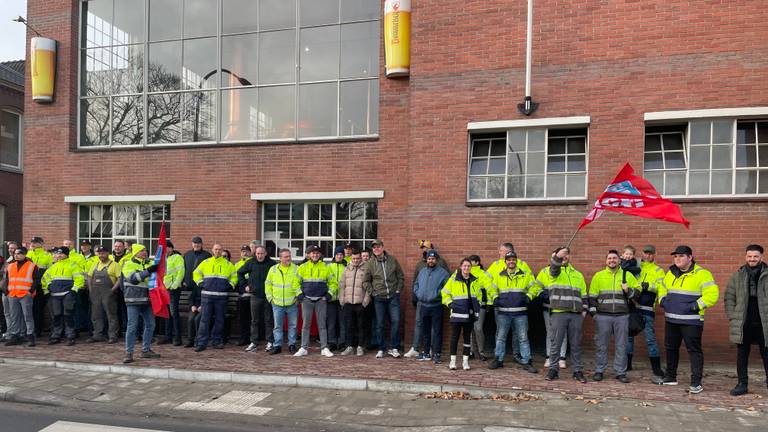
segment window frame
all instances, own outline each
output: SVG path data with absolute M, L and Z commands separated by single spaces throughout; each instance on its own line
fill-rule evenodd
M 558 118 L 551 122 L 546 119 L 537 119 L 533 121 L 524 120 L 520 121 L 504 121 L 498 122 L 500 127 L 493 127 L 496 122 L 480 123 L 481 127 L 472 127 L 471 123 L 467 134 L 466 187 L 465 199 L 468 205 L 485 204 L 502 204 L 507 203 L 516 204 L 555 203 L 579 203 L 587 200 L 589 188 L 589 159 L 590 123 L 588 119 L 585 123 L 582 118 L 574 118 L 574 122 L 561 120 L 568 118 Z M 548 171 L 549 146 L 550 130 L 569 130 L 585 128 L 585 147 L 584 156 L 585 162 L 584 173 L 584 196 L 576 197 L 561 196 L 557 197 L 547 197 Z M 543 188 L 545 196 L 528 198 L 524 197 L 508 198 L 509 181 L 509 150 L 510 134 L 515 130 L 523 130 L 526 134 L 526 156 L 528 152 L 528 130 L 544 129 L 544 172 L 541 174 L 544 178 Z M 490 174 L 471 176 L 470 172 L 472 157 L 473 134 L 502 133 L 506 134 L 504 181 L 504 198 L 470 198 L 470 181 L 472 177 L 490 177 Z M 557 175 L 568 176 L 568 170 L 561 173 L 551 173 Z M 561 137 L 566 139 L 574 136 L 568 135 Z M 520 177 L 528 177 L 530 174 L 525 173 Z M 564 186 L 567 190 L 567 177 Z M 567 146 L 566 153 L 562 155 L 567 158 Z M 486 125 L 492 126 L 487 128 L 481 126 Z M 486 183 L 486 196 L 488 187 Z M 563 121 L 559 124 L 557 120 Z M 577 174 L 582 174 L 580 170 Z
M 18 148 L 18 160 L 19 162 L 17 166 L 0 162 L 0 170 L 8 172 L 19 173 L 23 173 L 24 157 L 23 159 L 24 147 L 24 115 L 22 111 L 11 107 L 1 107 L 0 111 L 16 116 L 18 119 L 18 138 L 17 142 Z
M 197 141 L 183 141 L 183 115 L 179 123 L 179 142 L 148 144 L 148 125 L 147 115 L 150 96 L 180 94 L 182 99 L 179 113 L 183 112 L 183 96 L 199 94 L 200 90 L 190 89 L 169 90 L 150 92 L 148 86 L 150 43 L 177 41 L 183 45 L 183 41 L 211 38 L 198 36 L 185 37 L 182 26 L 180 39 L 164 39 L 150 42 L 149 33 L 150 22 L 149 15 L 150 0 L 144 0 L 143 42 L 134 44 L 103 45 L 98 48 L 125 47 L 140 45 L 143 51 L 143 89 L 141 93 L 133 93 L 83 96 L 83 54 L 86 47 L 82 44 L 88 31 L 84 31 L 85 19 L 83 5 L 90 0 L 78 0 L 77 54 L 77 132 L 75 149 L 81 151 L 107 151 L 115 149 L 142 149 L 234 145 L 295 144 L 318 142 L 338 142 L 378 140 L 380 136 L 381 66 L 380 50 L 383 32 L 383 12 L 379 6 L 378 18 L 344 21 L 341 12 L 343 1 L 339 1 L 339 21 L 334 24 L 318 24 L 302 26 L 300 22 L 301 1 L 296 0 L 296 25 L 292 28 L 270 28 L 231 33 L 224 33 L 223 18 L 223 0 L 216 0 L 216 33 L 215 38 L 217 46 L 215 83 L 212 88 L 201 91 L 213 94 L 214 132 L 215 140 Z M 336 26 L 339 30 L 339 71 L 341 66 L 342 29 L 344 25 L 377 22 L 378 34 L 377 50 L 372 54 L 376 59 L 377 67 L 364 78 L 342 78 L 340 73 L 336 79 L 301 82 L 300 77 L 301 63 L 300 58 L 302 29 Z M 295 30 L 294 83 L 274 83 L 232 87 L 222 83 L 222 37 L 266 33 L 285 30 Z M 289 85 L 294 89 L 293 124 L 293 138 L 287 138 L 222 140 L 223 128 L 221 122 L 223 92 L 241 89 L 275 88 Z M 301 137 L 299 128 L 301 109 L 299 104 L 301 86 L 323 83 L 336 83 L 336 135 Z M 369 88 L 369 92 L 376 95 L 376 101 L 371 97 L 367 108 L 372 114 L 375 110 L 375 123 L 377 127 L 375 133 L 348 135 L 340 135 L 342 127 L 341 90 L 343 83 L 362 81 L 373 82 L 376 88 Z M 112 117 L 114 107 L 113 98 L 141 97 L 142 129 L 142 142 L 138 144 L 122 145 L 114 143 Z M 106 99 L 108 104 L 107 122 L 109 131 L 107 145 L 84 146 L 83 101 Z M 183 21 L 185 1 L 181 0 L 181 16 Z M 371 114 L 366 120 L 369 125 L 374 122 L 374 118 Z M 182 51 L 181 63 L 183 68 L 184 60 Z M 260 45 L 258 41 L 256 47 L 257 53 Z
M 80 229 L 80 224 L 94 221 L 92 216 L 86 221 L 81 221 L 80 207 L 89 207 L 89 215 L 92 207 L 112 206 L 112 217 L 111 221 L 105 221 L 112 223 L 112 234 L 111 236 L 112 248 L 116 240 L 130 240 L 137 244 L 141 244 L 143 240 L 148 240 L 150 244 L 148 251 L 151 257 L 156 252 L 154 248 L 155 243 L 158 239 L 152 238 L 151 227 L 147 236 L 141 236 L 143 233 L 142 223 L 154 223 L 159 222 L 152 218 L 148 221 L 141 220 L 141 206 L 148 206 L 153 207 L 162 206 L 166 215 L 165 206 L 172 216 L 171 206 L 170 202 L 117 202 L 110 202 L 75 203 L 76 221 L 76 239 L 78 246 L 83 239 L 92 239 L 91 235 L 81 236 Z M 134 221 L 136 230 L 135 236 L 116 235 L 115 231 L 117 224 L 117 212 L 114 210 L 118 207 L 134 207 L 136 216 Z M 171 240 L 170 232 L 172 225 L 172 218 L 162 220 L 167 224 L 166 236 L 166 240 Z M 99 241 L 108 237 L 101 236 Z M 102 223 L 106 220 L 100 219 Z M 94 247 L 96 247 L 95 243 L 92 241 Z

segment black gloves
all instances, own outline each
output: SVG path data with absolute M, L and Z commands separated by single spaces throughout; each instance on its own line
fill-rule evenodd
M 150 273 L 156 273 L 159 266 L 158 264 L 153 264 L 146 268 L 146 270 Z
M 332 297 L 330 293 L 326 293 L 324 297 L 326 301 L 326 302 L 330 302 L 332 299 Z
M 649 283 L 647 282 L 643 282 L 641 283 L 642 291 L 644 292 L 648 290 L 649 288 Z

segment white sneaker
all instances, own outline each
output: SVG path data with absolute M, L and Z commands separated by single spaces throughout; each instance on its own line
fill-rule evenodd
M 308 354 L 308 350 L 302 347 L 292 356 L 296 357 L 307 356 Z
M 392 349 L 387 351 L 387 354 L 393 357 L 394 358 L 399 358 L 401 355 L 397 349 Z
M 543 367 L 545 368 L 549 368 L 551 365 L 549 358 L 547 358 L 545 362 Z
M 376 355 L 375 357 L 379 359 L 384 357 L 384 352 L 385 351 L 379 350 Z
M 359 356 L 363 356 L 364 354 L 364 350 L 362 346 L 358 346 L 356 350 L 356 355 Z
M 350 346 L 349 345 L 341 354 L 342 356 L 346 356 L 352 354 L 354 351 L 354 349 Z
M 456 370 L 456 357 L 455 355 L 451 355 L 450 357 L 449 370 Z
M 256 350 L 257 346 L 256 344 L 252 343 L 250 343 L 245 349 L 246 352 L 252 352 Z
M 332 357 L 335 355 L 326 347 L 321 350 L 321 355 L 325 357 Z
M 463 370 L 470 370 L 469 360 L 469 356 L 463 356 Z
M 560 370 L 561 369 L 566 369 L 567 367 L 566 361 L 562 359 L 558 362 Z
M 265 347 L 265 351 L 269 352 L 270 351 L 271 351 L 273 347 L 273 343 L 269 342 L 268 342 Z
M 403 355 L 403 357 L 408 358 L 413 358 L 418 357 L 419 353 L 420 352 L 416 351 L 412 346 L 411 348 L 408 352 Z

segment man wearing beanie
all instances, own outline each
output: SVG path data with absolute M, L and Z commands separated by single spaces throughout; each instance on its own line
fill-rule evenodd
M 143 318 L 142 358 L 157 358 L 161 356 L 151 350 L 151 343 L 155 325 L 155 320 L 149 298 L 149 289 L 148 282 L 151 274 L 156 272 L 158 267 L 152 260 L 148 260 L 148 252 L 142 244 L 133 244 L 131 250 L 132 258 L 123 264 L 122 273 L 124 280 L 123 290 L 128 320 L 125 344 L 126 354 L 123 363 L 133 363 L 133 355 L 139 317 Z
M 435 364 L 441 363 L 442 331 L 442 320 L 443 312 L 441 291 L 451 275 L 447 270 L 439 265 L 439 254 L 433 249 L 426 251 L 426 264 L 417 275 L 413 283 L 412 294 L 417 303 L 416 321 L 411 349 L 403 356 L 407 358 L 414 357 L 424 361 L 432 359 Z M 419 354 L 420 343 L 423 336 L 424 340 L 424 350 Z
M 69 260 L 69 248 L 62 246 L 54 250 L 54 264 L 45 271 L 42 280 L 43 293 L 50 294 L 50 302 L 49 306 L 52 318 L 52 329 L 49 344 L 55 344 L 60 342 L 62 337 L 66 336 L 68 341 L 67 346 L 75 345 L 76 333 L 74 323 L 75 293 L 84 287 L 84 280 L 80 266 Z

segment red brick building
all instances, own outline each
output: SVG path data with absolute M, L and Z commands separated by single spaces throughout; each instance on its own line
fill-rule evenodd
M 768 241 L 768 69 L 766 13 L 763 2 L 611 1 L 535 2 L 533 25 L 532 99 L 540 105 L 530 117 L 516 109 L 525 96 L 526 1 L 413 1 L 411 73 L 407 79 L 385 79 L 382 40 L 382 6 L 378 0 L 279 1 L 179 0 L 162 2 L 93 0 L 86 2 L 29 0 L 28 20 L 39 32 L 59 42 L 55 103 L 43 105 L 26 100 L 24 236 L 40 235 L 54 243 L 67 238 L 90 238 L 110 245 L 113 239 L 126 237 L 149 243 L 165 215 L 177 245 L 185 249 L 194 234 L 233 250 L 251 239 L 272 240 L 299 253 L 309 244 L 318 243 L 328 251 L 348 239 L 361 244 L 379 236 L 404 265 L 409 286 L 420 239 L 431 239 L 453 266 L 463 256 L 476 252 L 489 264 L 500 241 L 513 241 L 519 254 L 538 270 L 553 247 L 564 244 L 604 187 L 627 160 L 681 206 L 692 228 L 610 214 L 586 228 L 573 242 L 574 264 L 588 276 L 601 268 L 607 248 L 655 243 L 662 266 L 671 264 L 667 253 L 677 244 L 690 244 L 699 263 L 712 270 L 723 292 L 729 276 L 743 261 L 745 244 Z M 711 352 L 728 348 L 727 328 L 721 301 L 707 316 L 705 346 Z M 406 309 L 406 336 L 410 338 L 414 313 Z
M 0 240 L 0 244 L 4 245 L 3 241 L 20 240 L 22 232 L 22 193 L 23 181 L 22 176 L 23 162 L 24 92 L 24 60 L 19 60 L 0 63 L 0 186 Z M 6 253 L 3 248 L 0 253 Z

